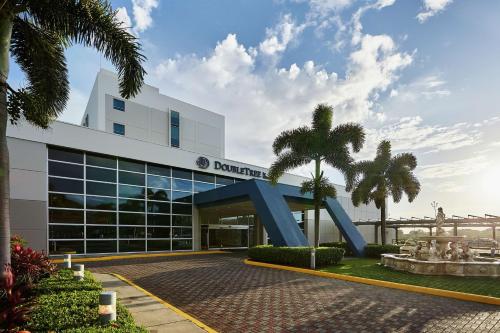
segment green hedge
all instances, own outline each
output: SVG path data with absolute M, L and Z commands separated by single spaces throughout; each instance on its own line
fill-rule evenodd
M 264 245 L 262 246 L 257 246 L 249 249 L 248 254 L 249 258 L 256 261 L 270 263 L 293 266 L 300 267 L 310 267 L 310 259 L 311 247 L 275 247 L 268 245 Z M 339 248 L 331 247 L 320 247 L 316 249 L 316 267 L 321 267 L 337 264 L 343 259 L 344 250 Z
M 340 248 L 344 249 L 345 252 L 344 253 L 345 256 L 354 256 L 354 254 L 346 242 L 329 242 L 325 243 L 319 243 L 320 247 L 333 247 Z
M 372 244 L 368 244 L 365 248 L 365 257 L 374 258 L 380 258 L 382 253 L 399 253 L 399 246 L 395 245 L 385 244 L 387 245 Z
M 122 333 L 128 332 L 135 333 L 143 333 L 147 332 L 144 328 L 136 326 L 132 317 L 126 308 L 119 303 L 117 305 L 117 320 L 111 325 L 103 326 L 99 325 L 98 304 L 99 295 L 102 289 L 101 284 L 93 278 L 90 272 L 86 272 L 84 280 L 80 282 L 73 280 L 73 274 L 71 270 L 62 270 L 55 274 L 51 277 L 41 281 L 35 290 L 36 294 L 35 299 L 36 304 L 26 328 L 33 332 L 46 332 L 50 331 L 63 332 L 71 332 L 75 333 L 79 332 Z

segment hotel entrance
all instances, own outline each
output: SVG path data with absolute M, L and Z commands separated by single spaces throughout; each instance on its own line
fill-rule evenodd
M 220 249 L 245 249 L 255 245 L 254 232 L 255 219 L 253 215 L 248 215 L 244 216 L 230 217 L 221 218 L 214 220 L 208 220 L 206 224 L 202 224 L 201 229 L 201 246 L 203 250 Z

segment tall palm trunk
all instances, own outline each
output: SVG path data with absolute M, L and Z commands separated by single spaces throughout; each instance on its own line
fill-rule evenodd
M 0 271 L 3 272 L 3 266 L 10 262 L 10 221 L 9 202 L 10 198 L 9 185 L 9 157 L 6 138 L 6 133 L 8 117 L 7 110 L 7 81 L 9 69 L 9 50 L 13 23 L 12 18 L 3 16 L 0 19 Z
M 315 161 L 315 181 L 314 202 L 314 247 L 319 247 L 319 240 L 320 218 L 320 208 L 321 202 L 320 195 L 319 190 L 320 192 L 320 171 L 321 173 L 320 167 L 321 161 L 318 157 Z
M 381 239 L 382 245 L 385 245 L 386 243 L 386 213 L 385 200 L 381 205 Z

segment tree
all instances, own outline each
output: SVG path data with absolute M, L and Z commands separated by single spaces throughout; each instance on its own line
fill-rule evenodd
M 321 163 L 323 162 L 341 171 L 345 178 L 348 191 L 352 186 L 354 177 L 353 160 L 350 153 L 349 145 L 354 152 L 359 152 L 363 145 L 365 137 L 363 129 L 360 125 L 351 123 L 343 124 L 332 129 L 333 108 L 325 104 L 318 104 L 313 113 L 312 127 L 305 126 L 282 132 L 275 140 L 273 144 L 273 150 L 277 158 L 270 168 L 268 175 L 272 183 L 276 184 L 278 180 L 286 171 L 314 162 L 315 170 L 311 180 L 304 181 L 301 185 L 302 193 L 313 192 L 314 216 L 314 246 L 319 247 L 319 235 L 320 209 L 325 196 L 335 196 L 336 192 L 334 187 L 323 174 L 321 170 Z
M 118 69 L 120 94 L 126 99 L 138 93 L 143 82 L 145 71 L 141 65 L 146 59 L 141 53 L 141 46 L 135 37 L 131 35 L 117 18 L 116 13 L 105 0 L 0 0 L 0 6 L 0 231 L 0 267 L 10 262 L 9 159 L 6 137 L 7 120 L 14 124 L 21 118 L 38 127 L 45 128 L 65 109 L 69 93 L 66 61 L 64 53 L 65 49 L 75 43 L 94 48 L 103 53 Z M 25 73 L 27 85 L 17 89 L 8 84 L 9 63 L 12 58 Z
M 396 204 L 401 201 L 404 192 L 407 195 L 409 203 L 413 201 L 420 191 L 420 183 L 412 172 L 417 167 L 417 159 L 412 153 L 402 153 L 392 157 L 391 150 L 391 142 L 383 140 L 378 146 L 376 156 L 373 161 L 363 161 L 356 163 L 356 177 L 353 188 L 352 195 L 352 202 L 356 207 L 361 203 L 367 204 L 372 201 L 381 212 L 381 236 L 382 244 L 386 244 L 386 200 L 390 194 Z

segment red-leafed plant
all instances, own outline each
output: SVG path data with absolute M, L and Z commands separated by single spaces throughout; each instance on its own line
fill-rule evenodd
M 22 246 L 20 247 L 24 247 L 27 245 L 27 241 L 19 235 L 14 235 L 12 236 L 10 241 L 11 247 L 18 245 Z
M 31 303 L 26 300 L 27 289 L 25 284 L 16 280 L 16 276 L 12 271 L 11 265 L 6 264 L 2 273 L 0 281 L 0 328 L 3 331 L 12 332 L 17 331 L 18 328 L 27 321 L 29 312 L 30 312 L 32 307 Z
M 11 264 L 13 273 L 23 282 L 30 286 L 31 286 L 42 278 L 47 277 L 56 270 L 56 266 L 50 262 L 50 261 L 43 251 L 41 252 L 35 251 L 30 248 L 25 248 L 19 244 L 12 245 L 11 252 Z

